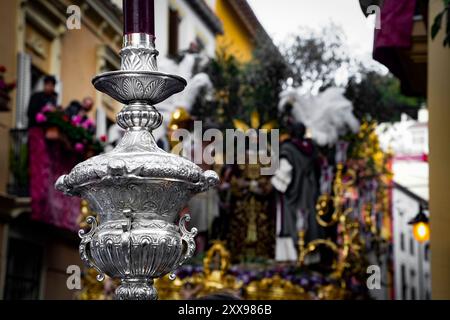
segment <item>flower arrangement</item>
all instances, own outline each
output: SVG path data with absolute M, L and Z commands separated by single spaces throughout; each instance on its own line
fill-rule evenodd
M 47 128 L 55 127 L 66 136 L 69 141 L 72 148 L 78 153 L 83 154 L 90 150 L 95 154 L 103 153 L 105 137 L 101 137 L 99 141 L 94 135 L 95 123 L 90 119 L 83 120 L 83 118 L 79 116 L 75 116 L 71 119 L 61 110 L 50 105 L 46 105 L 42 109 L 36 116 L 36 122 L 40 125 Z
M 312 299 L 321 299 L 321 293 L 324 287 L 330 287 L 340 288 L 345 282 L 345 293 L 347 298 L 355 299 L 366 295 L 365 283 L 358 282 L 354 277 L 346 279 L 335 279 L 329 275 L 298 267 L 297 265 L 285 263 L 283 264 L 275 264 L 271 263 L 265 264 L 257 263 L 259 264 L 244 264 L 234 265 L 228 270 L 227 274 L 234 277 L 243 283 L 244 290 L 253 283 L 278 277 L 294 285 L 297 285 L 304 289 Z M 180 280 L 188 280 L 203 272 L 203 267 L 199 265 L 183 265 L 175 273 Z

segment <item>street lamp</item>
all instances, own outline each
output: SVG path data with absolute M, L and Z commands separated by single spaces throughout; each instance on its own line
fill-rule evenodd
M 420 243 L 421 243 L 425 242 L 429 240 L 430 236 L 429 218 L 424 214 L 422 205 L 420 205 L 419 212 L 413 219 L 409 221 L 408 225 L 412 225 L 413 229 L 413 235 L 416 240 Z
M 420 299 L 425 299 L 424 292 L 424 284 L 423 266 L 422 249 L 423 251 L 422 243 L 423 243 L 429 240 L 430 236 L 429 218 L 425 214 L 421 203 L 419 206 L 419 212 L 413 219 L 409 221 L 408 225 L 412 225 L 413 229 L 413 235 L 416 241 L 418 241 L 418 266 L 419 270 L 418 274 L 419 278 L 419 293 Z

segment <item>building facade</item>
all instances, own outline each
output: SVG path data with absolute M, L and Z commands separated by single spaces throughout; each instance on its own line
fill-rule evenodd
M 412 226 L 408 224 L 419 212 L 421 208 L 428 208 L 429 192 L 429 177 L 428 156 L 429 152 L 428 141 L 428 109 L 422 108 L 418 114 L 418 120 L 411 119 L 405 114 L 401 116 L 401 121 L 393 124 L 381 124 L 378 129 L 382 148 L 392 150 L 394 154 L 392 166 L 394 182 L 392 192 L 393 243 L 395 298 L 401 300 L 431 299 L 431 287 L 430 264 L 431 253 L 429 243 L 419 243 L 413 238 Z
M 420 300 L 431 299 L 431 287 L 430 264 L 431 253 L 429 243 L 427 242 L 423 244 L 419 243 L 414 239 L 412 231 L 412 226 L 408 224 L 419 212 L 421 204 L 425 204 L 429 203 L 399 184 L 395 184 L 393 192 L 393 206 L 392 210 L 393 214 L 394 240 L 394 264 L 395 286 L 395 298 L 399 300 Z

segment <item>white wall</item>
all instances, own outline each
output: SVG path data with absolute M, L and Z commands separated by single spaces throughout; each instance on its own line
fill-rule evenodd
M 407 155 L 420 155 L 429 153 L 428 132 L 428 113 L 427 109 L 421 109 L 419 112 L 419 120 L 417 121 L 409 118 L 406 114 L 402 115 L 402 120 L 393 124 L 389 123 L 381 123 L 377 129 L 377 132 L 379 136 L 381 146 L 384 151 L 391 147 L 396 156 Z
M 392 167 L 394 176 L 393 177 L 394 181 L 406 188 L 423 199 L 428 201 L 429 197 L 429 166 L 428 162 L 420 159 L 398 159 L 394 158 L 393 165 Z
M 168 52 L 168 26 L 169 8 L 178 10 L 181 19 L 179 27 L 179 49 L 183 50 L 188 48 L 190 43 L 194 41 L 198 37 L 202 40 L 205 45 L 205 52 L 208 56 L 213 57 L 215 53 L 215 36 L 207 27 L 204 23 L 190 7 L 186 4 L 184 0 L 155 0 L 155 22 L 156 46 L 161 56 L 166 56 Z

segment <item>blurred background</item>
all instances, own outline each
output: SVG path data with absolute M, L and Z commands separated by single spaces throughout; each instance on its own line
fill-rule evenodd
M 155 0 L 156 42 L 159 70 L 181 75 L 190 83 L 184 92 L 158 106 L 165 118 L 163 126 L 154 133 L 159 146 L 169 152 L 174 143 L 170 138 L 172 131 L 182 128 L 192 131 L 194 120 L 202 120 L 203 128 L 280 130 L 281 165 L 272 177 L 259 173 L 264 164 L 222 164 L 227 152 L 215 154 L 216 164 L 200 166 L 216 170 L 222 179 L 218 188 L 194 198 L 185 210 L 193 213 L 191 224 L 199 229 L 196 257 L 177 271 L 177 280 L 160 279 L 157 283 L 161 299 L 195 298 L 219 292 L 245 299 L 450 299 L 450 237 L 449 233 L 450 147 L 450 5 L 448 0 L 365 0 L 330 1 L 282 0 Z M 115 115 L 123 106 L 93 88 L 90 80 L 98 73 L 120 69 L 120 50 L 122 46 L 122 0 L 2 0 L 0 4 L 0 243 L 0 299 L 110 299 L 117 283 L 112 278 L 98 284 L 94 272 L 83 267 L 79 257 L 77 232 L 88 215 L 94 215 L 87 202 L 62 196 L 53 186 L 57 178 L 88 157 L 113 149 L 123 133 L 115 123 Z M 71 277 L 70 266 L 80 266 L 80 287 Z

